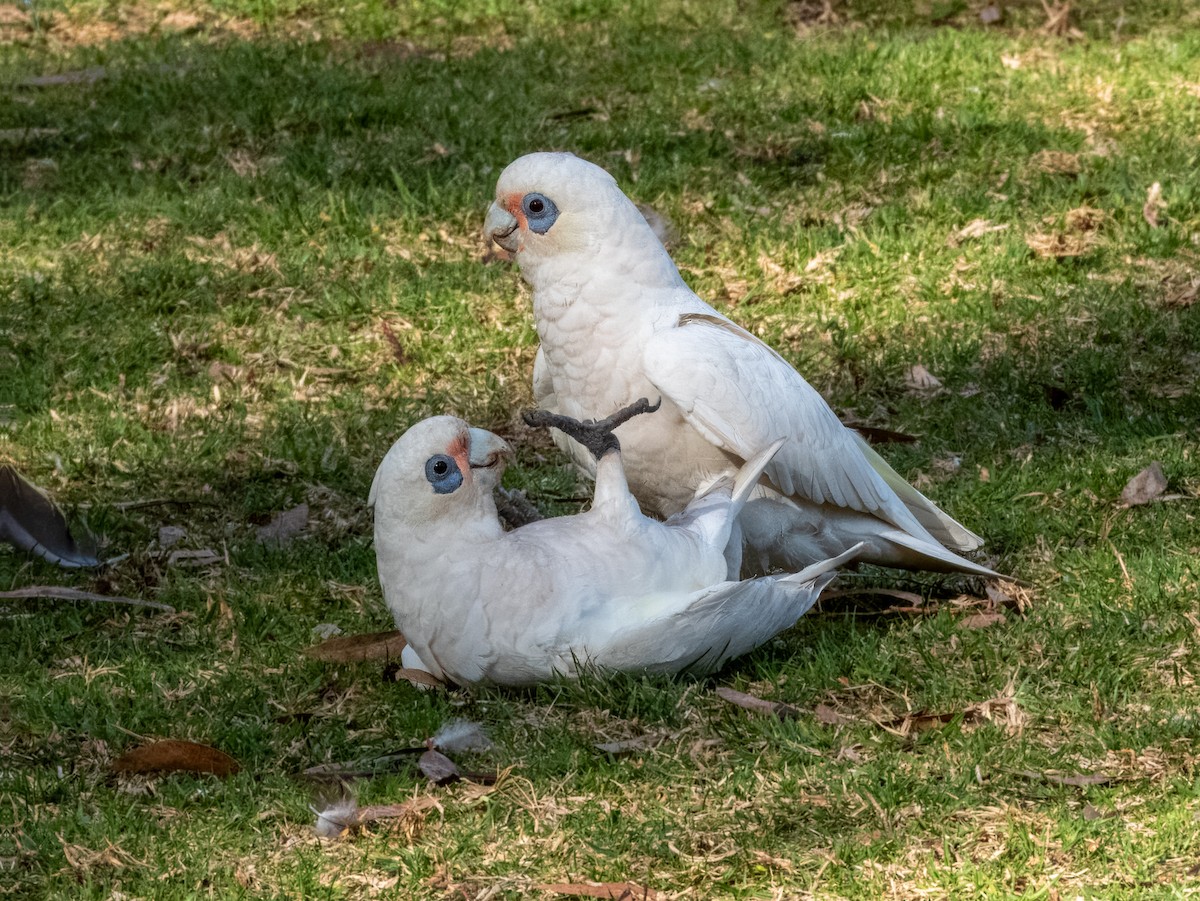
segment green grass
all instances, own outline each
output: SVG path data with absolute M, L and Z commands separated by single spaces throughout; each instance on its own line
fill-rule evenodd
M 0 785 L 12 819 L 0 835 L 0 889 L 42 898 L 531 897 L 533 883 L 628 880 L 682 898 L 1178 897 L 1200 888 L 1199 628 L 1200 194 L 1200 16 L 1188 2 L 1079 5 L 1076 40 L 1043 34 L 1041 4 L 1008 4 L 1001 26 L 980 25 L 975 4 L 835 4 L 836 22 L 793 25 L 783 4 L 515 2 L 180 2 L 176 5 L 35 2 L 36 20 L 4 27 L 16 47 L 0 61 L 0 449 L 127 560 L 97 573 L 66 573 L 0 548 L 0 589 L 51 583 L 169 602 L 176 615 L 40 601 L 13 605 L 0 623 Z M 354 632 L 385 628 L 364 501 L 374 468 L 395 437 L 421 417 L 446 411 L 512 435 L 536 347 L 527 292 L 511 267 L 479 262 L 478 232 L 500 168 L 523 151 L 569 148 L 610 168 L 631 195 L 671 217 L 681 237 L 673 252 L 694 288 L 782 351 L 845 416 L 921 435 L 919 444 L 882 448 L 895 466 L 986 539 L 992 562 L 1032 582 L 1026 610 L 984 630 L 962 629 L 949 601 L 957 583 L 878 571 L 865 578 L 940 598 L 934 616 L 882 615 L 864 599 L 834 602 L 710 681 L 625 678 L 511 692 L 420 693 L 374 664 L 332 667 L 300 656 L 320 622 Z M 411 769 L 356 784 L 359 803 L 393 803 L 432 792 L 442 805 L 407 832 L 379 828 L 333 845 L 313 838 L 310 806 L 326 792 L 295 775 L 313 764 L 374 756 L 421 741 L 452 715 L 486 723 L 498 748 L 467 763 L 506 772 L 495 789 L 431 788 Z M 143 736 L 196 739 L 232 753 L 244 767 L 235 777 L 114 778 L 107 766 Z M 585 492 L 544 444 L 524 446 L 507 479 L 554 513 L 574 510 Z M 1152 460 L 1161 461 L 1177 500 L 1118 511 L 1121 486 Z M 285 550 L 257 545 L 254 528 L 303 500 L 313 509 L 311 531 Z M 720 684 L 795 704 L 806 712 L 788 722 L 756 717 L 715 697 Z M 197 570 L 169 565 L 155 542 L 162 525 L 185 526 L 184 549 L 215 549 L 223 561 Z M 1087 243 L 1080 257 L 1043 258 L 1029 248 L 1039 233 Z M 22 77 L 101 67 L 92 83 L 21 88 Z M 610 757 L 594 743 L 661 733 L 655 749 Z M 943 392 L 919 397 L 903 378 L 919 362 L 943 380 Z M 1107 784 L 1072 787 L 1031 775 L 1105 773 Z M 904 714 L 959 714 L 936 728 L 913 731 Z M 1152 228 L 1142 210 L 1154 182 L 1168 205 Z M 1077 173 L 1053 173 L 1042 151 L 1069 153 Z M 1082 206 L 1103 211 L 1097 229 L 1072 227 Z M 948 242 L 976 218 L 1002 229 Z M 839 711 L 846 723 L 822 723 L 816 705 Z

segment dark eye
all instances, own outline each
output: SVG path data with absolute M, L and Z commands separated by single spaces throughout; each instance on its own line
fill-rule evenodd
M 448 494 L 456 490 L 463 482 L 463 476 L 456 461 L 451 457 L 445 454 L 438 454 L 428 459 L 425 465 L 425 474 L 434 491 L 439 494 Z
M 558 218 L 559 212 L 553 201 L 544 195 L 537 193 L 531 193 L 524 196 L 522 203 L 523 210 L 530 230 L 538 234 L 546 234 Z

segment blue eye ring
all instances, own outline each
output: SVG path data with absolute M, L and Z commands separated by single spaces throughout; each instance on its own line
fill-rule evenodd
M 447 454 L 437 454 L 428 459 L 425 465 L 425 474 L 435 493 L 442 494 L 449 494 L 458 489 L 463 483 L 463 475 L 455 459 Z
M 530 230 L 538 234 L 546 234 L 554 224 L 560 214 L 557 207 L 549 197 L 533 191 L 522 198 L 522 209 L 524 213 Z

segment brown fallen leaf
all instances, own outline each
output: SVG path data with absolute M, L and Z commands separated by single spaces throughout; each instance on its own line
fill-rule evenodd
M 832 708 L 824 704 L 818 704 L 814 710 L 817 721 L 825 725 L 841 725 L 854 722 L 854 720 L 841 714 Z
M 980 612 L 965 617 L 958 622 L 958 628 L 975 630 L 987 628 L 994 625 L 1003 624 L 1007 621 L 1005 615 L 999 612 Z
M 161 610 L 165 612 L 174 613 L 176 609 L 169 605 L 158 602 L 135 599 L 121 596 L 105 595 L 58 586 L 33 586 L 0 593 L 0 598 L 11 599 L 47 598 L 65 600 L 76 600 L 111 603 Z
M 438 751 L 431 748 L 422 754 L 418 763 L 419 767 L 424 775 L 433 783 L 439 785 L 446 785 L 457 781 L 463 776 L 454 762 Z
M 294 507 L 276 514 L 268 524 L 257 529 L 257 541 L 262 544 L 271 544 L 281 547 L 285 547 L 292 543 L 293 539 L 307 527 L 309 516 L 309 508 L 307 503 L 302 503 Z
M 1167 208 L 1167 204 L 1162 198 L 1162 190 L 1160 182 L 1154 182 L 1147 191 L 1147 198 L 1142 211 L 1144 220 L 1153 228 L 1159 227 L 1159 213 Z
M 645 750 L 651 750 L 657 747 L 668 737 L 665 733 L 657 732 L 652 732 L 624 739 L 595 744 L 596 749 L 615 755 L 627 754 Z
M 179 772 L 204 773 L 224 777 L 237 773 L 240 767 L 236 760 L 223 752 L 211 747 L 184 740 L 162 740 L 139 746 L 123 754 L 111 763 L 112 772 L 123 774 L 145 774 Z
M 981 237 L 989 233 L 1006 230 L 1010 227 L 1007 223 L 996 225 L 983 218 L 976 218 L 956 232 L 951 234 L 947 239 L 947 245 L 951 247 L 957 247 L 965 241 Z
M 910 367 L 905 374 L 904 383 L 910 390 L 918 392 L 935 392 L 942 388 L 942 382 L 923 365 L 919 363 Z
M 1136 475 L 1126 484 L 1119 498 L 1119 506 L 1129 507 L 1147 504 L 1159 497 L 1167 489 L 1167 481 L 1160 462 L 1155 461 Z
M 192 550 L 179 550 L 171 552 L 168 556 L 167 561 L 168 566 L 181 565 L 179 566 L 198 567 L 206 566 L 216 563 L 223 562 L 223 557 L 210 548 Z
M 886 613 L 904 613 L 929 614 L 936 613 L 939 608 L 935 605 L 927 604 L 922 596 L 916 593 L 902 590 L 879 587 L 869 587 L 865 588 L 835 589 L 823 591 L 820 599 L 822 603 L 841 598 L 863 598 L 875 596 L 890 598 L 902 602 L 901 605 L 894 605 L 881 612 Z
M 784 719 L 796 717 L 802 712 L 799 708 L 785 703 L 762 699 L 722 685 L 715 690 L 717 695 L 724 700 L 737 706 L 760 713 L 771 715 Z
M 423 670 L 401 667 L 391 673 L 392 678 L 396 681 L 404 680 L 419 688 L 443 688 L 447 684 L 435 676 Z
M 1023 777 L 1031 780 L 1048 782 L 1053 784 L 1077 787 L 1084 787 L 1107 784 L 1113 781 L 1114 777 L 1100 773 L 1084 774 L 1064 774 L 1050 771 L 1040 772 L 1029 770 L 1025 770 L 1018 773 Z
M 916 711 L 885 721 L 876 721 L 879 726 L 889 732 L 903 736 L 924 732 L 939 728 L 953 721 L 957 717 L 961 716 L 965 722 L 971 717 L 968 709 L 960 712 L 935 713 L 923 711 Z
M 570 896 L 606 899 L 613 901 L 656 901 L 660 894 L 652 889 L 628 882 L 606 883 L 587 882 L 577 883 L 537 884 L 533 886 L 536 890 Z
M 303 649 L 304 655 L 327 663 L 349 663 L 373 660 L 390 660 L 399 659 L 407 641 L 399 630 L 388 631 L 332 638 Z

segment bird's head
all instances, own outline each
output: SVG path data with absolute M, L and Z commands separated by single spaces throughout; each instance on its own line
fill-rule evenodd
M 422 524 L 444 518 L 469 516 L 471 510 L 486 510 L 492 491 L 498 484 L 512 449 L 505 440 L 490 432 L 470 427 L 462 420 L 449 416 L 436 416 L 415 424 L 398 439 L 385 456 L 376 473 L 368 503 L 374 507 L 377 521 L 383 516 L 401 518 L 405 523 Z
M 496 197 L 488 211 L 484 227 L 485 237 L 516 256 L 524 270 L 544 260 L 579 254 L 599 255 L 633 236 L 638 243 L 647 239 L 653 244 L 659 243 L 636 206 L 623 194 L 613 177 L 602 168 L 569 153 L 557 152 L 537 152 L 518 158 L 502 172 L 497 184 Z

